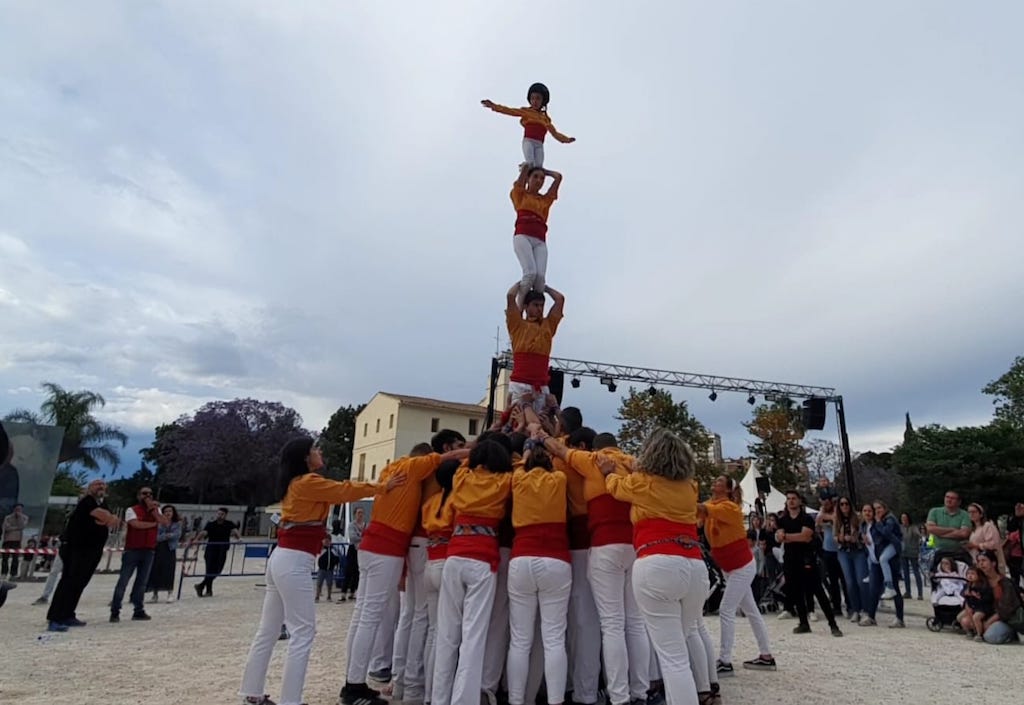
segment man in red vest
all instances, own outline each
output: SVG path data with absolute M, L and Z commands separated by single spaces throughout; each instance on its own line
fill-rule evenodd
M 153 499 L 153 492 L 149 487 L 142 487 L 138 493 L 138 503 L 126 511 L 125 518 L 127 529 L 120 574 L 111 603 L 110 622 L 118 622 L 125 590 L 134 572 L 135 576 L 130 598 L 134 608 L 132 620 L 150 620 L 149 616 L 144 609 L 144 597 L 157 543 L 158 526 L 167 524 L 169 520 L 161 513 L 159 504 Z

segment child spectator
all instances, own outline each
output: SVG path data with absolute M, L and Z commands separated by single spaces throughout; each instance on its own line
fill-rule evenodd
M 972 567 L 966 571 L 967 585 L 963 592 L 964 598 L 964 609 L 958 616 L 958 621 L 968 637 L 973 637 L 975 641 L 984 641 L 985 621 L 994 612 L 995 606 L 994 594 L 992 589 L 976 568 Z

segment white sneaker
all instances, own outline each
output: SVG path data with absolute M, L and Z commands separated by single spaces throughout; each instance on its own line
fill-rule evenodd
M 483 697 L 481 702 L 485 702 L 489 705 L 498 705 L 496 694 L 492 691 L 485 689 L 482 692 Z
M 810 612 L 809 615 L 809 620 L 812 622 L 819 622 L 819 617 L 817 613 L 815 612 Z
M 793 619 L 794 618 L 792 614 L 785 610 L 781 610 L 778 616 L 778 619 L 781 620 Z
M 897 618 L 890 623 L 889 628 L 897 628 L 901 629 L 906 627 L 904 621 Z
M 861 613 L 859 612 L 855 612 L 849 617 L 850 621 L 854 623 L 858 623 L 860 621 L 861 617 Z
M 890 600 L 894 598 L 897 594 L 895 590 L 891 587 L 887 587 L 883 592 L 880 599 L 885 600 Z

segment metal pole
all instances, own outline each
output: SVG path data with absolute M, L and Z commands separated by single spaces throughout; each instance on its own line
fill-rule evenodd
M 494 419 L 496 390 L 499 373 L 499 366 L 497 357 L 493 357 L 491 363 L 491 368 L 489 390 L 488 404 L 485 419 L 485 430 L 492 426 Z
M 853 506 L 857 506 L 855 481 L 852 465 L 852 460 L 850 447 L 846 424 L 844 405 L 842 396 L 841 395 L 834 398 L 835 403 L 840 437 L 843 454 L 843 461 L 851 503 Z

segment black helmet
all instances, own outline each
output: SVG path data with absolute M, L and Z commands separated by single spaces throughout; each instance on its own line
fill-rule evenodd
M 529 87 L 527 95 L 527 101 L 529 101 L 530 96 L 534 93 L 539 93 L 542 97 L 542 107 L 547 105 L 550 99 L 550 94 L 548 88 L 542 83 L 536 82 Z

